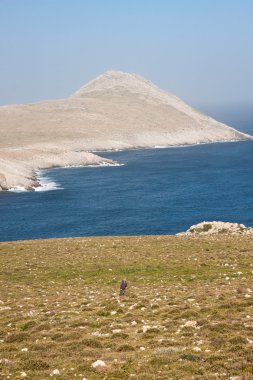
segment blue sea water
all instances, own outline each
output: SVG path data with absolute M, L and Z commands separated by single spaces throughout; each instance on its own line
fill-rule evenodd
M 75 236 L 165 234 L 174 234 L 187 229 L 197 222 L 218 220 L 243 223 L 248 226 L 253 226 L 253 141 L 224 143 L 176 148 L 137 150 L 117 152 L 105 152 L 101 154 L 125 165 L 113 167 L 55 169 L 46 171 L 42 174 L 59 185 L 59 190 L 39 192 L 0 192 L 0 241 Z

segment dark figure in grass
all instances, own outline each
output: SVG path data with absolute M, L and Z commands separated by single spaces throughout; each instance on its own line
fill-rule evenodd
M 124 295 L 127 287 L 127 283 L 126 279 L 124 279 L 121 281 L 120 290 L 120 295 Z

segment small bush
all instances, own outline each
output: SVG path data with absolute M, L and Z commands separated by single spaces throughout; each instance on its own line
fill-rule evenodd
M 128 334 L 124 333 L 114 333 L 112 336 L 112 338 L 120 338 L 124 339 L 128 338 Z
M 21 342 L 27 339 L 28 338 L 28 334 L 21 332 L 19 333 L 13 333 L 7 336 L 5 340 L 6 342 L 10 343 L 17 342 Z
M 81 342 L 81 344 L 88 347 L 97 348 L 101 348 L 103 347 L 101 343 L 99 343 L 101 342 L 95 339 L 83 339 Z
M 203 225 L 203 231 L 206 232 L 210 230 L 211 228 L 212 230 L 212 225 L 209 223 L 207 223 Z
M 99 316 L 106 317 L 110 316 L 110 312 L 105 310 L 101 310 L 97 312 L 98 317 Z
M 50 368 L 49 364 L 39 359 L 37 360 L 29 359 L 24 362 L 24 369 L 29 370 L 45 370 Z
M 231 343 L 234 344 L 246 344 L 247 342 L 247 341 L 244 337 L 240 336 L 237 336 L 232 338 L 228 341 Z
M 200 357 L 197 356 L 192 354 L 183 354 L 182 356 L 181 354 L 181 359 L 189 361 L 195 361 L 193 362 L 201 360 Z
M 122 352 L 122 351 L 125 352 L 129 351 L 133 351 L 135 350 L 134 347 L 128 344 L 126 344 L 119 346 L 117 349 L 117 351 Z
M 20 326 L 20 330 L 23 331 L 28 330 L 30 328 L 35 326 L 35 322 L 33 321 L 29 321 L 25 323 Z

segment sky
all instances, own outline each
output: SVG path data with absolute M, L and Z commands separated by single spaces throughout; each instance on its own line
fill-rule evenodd
M 107 70 L 118 70 L 138 74 L 150 80 L 166 91 L 173 93 L 193 106 L 205 108 L 226 105 L 253 105 L 253 0 L 0 0 L 0 104 L 25 103 L 48 99 L 64 98 L 70 95 L 83 85 Z

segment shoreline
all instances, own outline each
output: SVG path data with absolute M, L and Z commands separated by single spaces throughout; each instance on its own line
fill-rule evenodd
M 14 192 L 18 193 L 22 192 L 45 191 L 61 190 L 57 183 L 52 182 L 51 188 L 47 183 L 43 184 L 43 178 L 39 175 L 44 171 L 56 169 L 73 168 L 103 167 L 104 166 L 121 166 L 125 165 L 115 162 L 108 162 L 108 159 L 101 157 L 96 154 L 103 153 L 114 153 L 128 151 L 148 150 L 161 149 L 175 149 L 192 147 L 212 144 L 216 144 L 235 143 L 242 142 L 253 141 L 253 137 L 237 140 L 233 139 L 229 140 L 206 142 L 201 142 L 194 144 L 167 145 L 162 146 L 136 147 L 121 149 L 95 150 L 78 151 L 79 155 L 91 154 L 98 158 L 101 163 L 93 164 L 88 163 L 78 164 L 58 165 L 46 166 L 42 168 L 33 168 L 30 176 L 28 179 L 33 183 L 31 186 L 27 187 L 19 185 L 13 186 L 8 189 L 1 190 L 6 191 Z
M 63 166 L 51 167 L 40 169 L 36 169 L 34 170 L 36 181 L 39 185 L 30 190 L 23 187 L 21 187 L 17 186 L 16 188 L 12 188 L 7 190 L 2 191 L 19 193 L 24 192 L 37 192 L 50 191 L 61 190 L 63 189 L 60 184 L 57 183 L 46 177 L 43 177 L 44 172 L 53 170 L 64 169 L 87 168 L 109 167 L 113 167 L 124 166 L 124 164 L 120 164 L 118 163 L 112 164 L 105 162 L 104 163 L 91 165 L 71 165 Z M 49 180 L 48 182 L 46 181 Z
M 216 140 L 209 142 L 201 142 L 189 144 L 182 144 L 154 146 L 147 147 L 143 147 L 139 146 L 131 148 L 114 149 L 100 150 L 87 150 L 87 152 L 94 153 L 118 152 L 129 151 L 155 149 L 174 149 L 192 147 L 206 145 L 216 144 L 235 143 L 251 141 L 253 141 L 253 136 L 249 135 L 249 138 L 242 139 L 238 140 L 239 139 L 223 140 Z
M 111 240 L 116 240 L 125 239 L 129 240 L 134 239 L 147 239 L 145 238 L 156 239 L 171 238 L 180 240 L 193 241 L 198 240 L 215 241 L 223 238 L 228 239 L 248 239 L 252 242 L 252 234 L 227 233 L 221 234 L 202 234 L 190 235 L 185 232 L 181 232 L 173 234 L 147 234 L 133 235 L 135 234 L 127 235 L 124 234 L 120 235 L 85 235 L 57 237 L 36 238 L 30 239 L 6 240 L 0 240 L 0 245 L 16 243 L 19 244 L 28 243 L 32 244 L 38 242 L 42 242 L 46 241 L 50 242 L 57 241 L 63 241 L 94 240 L 104 240 L 102 239 Z M 253 226 L 246 227 L 251 229 Z M 206 221 L 202 223 L 207 223 Z

